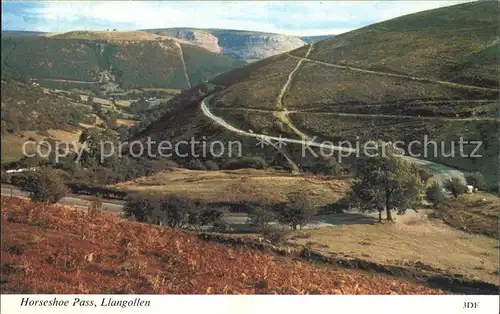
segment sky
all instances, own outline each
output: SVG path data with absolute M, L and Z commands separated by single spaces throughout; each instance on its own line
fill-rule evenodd
M 18 30 L 52 32 L 65 32 L 75 30 L 97 30 L 114 29 L 123 30 L 180 27 L 234 29 L 258 31 L 303 36 L 338 34 L 381 21 L 407 14 L 470 1 L 439 1 L 430 0 L 426 1 L 43 1 L 2 1 L 2 30 Z

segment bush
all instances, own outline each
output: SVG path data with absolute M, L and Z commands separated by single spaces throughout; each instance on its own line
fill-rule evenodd
M 270 222 L 272 222 L 275 218 L 274 213 L 268 209 L 265 205 L 259 204 L 253 204 L 251 211 L 248 218 L 248 223 L 252 226 L 256 227 L 259 232 L 260 232 L 268 227 Z
M 310 171 L 315 174 L 321 174 L 333 176 L 341 175 L 343 170 L 343 167 L 333 159 L 329 159 L 327 160 L 323 160 L 314 162 L 312 166 L 310 167 Z
M 419 169 L 418 171 L 419 175 L 421 178 L 423 183 L 426 184 L 428 181 L 433 175 L 432 173 L 424 169 Z
M 218 165 L 215 161 L 211 160 L 209 160 L 205 162 L 206 169 L 209 170 L 215 171 L 219 170 L 219 166 Z
M 218 217 L 213 223 L 213 231 L 216 232 L 226 232 L 230 230 L 230 226 L 228 222 L 222 217 Z
M 260 157 L 257 156 L 253 157 L 246 157 L 238 159 L 229 159 L 223 167 L 223 169 L 230 170 L 249 168 L 259 169 L 263 169 L 267 168 L 267 164 L 265 160 Z
M 432 203 L 434 207 L 436 207 L 441 203 L 443 202 L 445 198 L 445 194 L 443 192 L 441 187 L 436 183 L 431 184 L 426 190 L 426 198 L 428 202 Z
M 309 198 L 307 194 L 301 192 L 299 193 L 293 193 L 288 195 L 288 202 L 278 204 L 275 208 L 275 213 L 278 221 L 291 227 L 292 230 L 296 230 L 298 225 L 301 227 L 307 224 L 317 211 L 313 201 Z
M 272 244 L 277 245 L 283 242 L 286 238 L 286 237 L 289 233 L 290 232 L 276 230 L 271 228 L 265 228 L 262 234 L 266 240 L 267 240 L 272 243 Z
M 160 209 L 163 215 L 163 222 L 170 227 L 175 228 L 181 228 L 185 226 L 188 222 L 188 218 L 189 210 L 195 207 L 195 203 L 189 199 L 175 196 L 167 196 L 161 200 L 160 205 Z
M 198 159 L 193 159 L 188 162 L 187 167 L 188 169 L 197 170 L 207 170 L 206 166 L 203 163 L 203 162 Z
M 469 173 L 465 175 L 465 178 L 468 184 L 480 189 L 484 189 L 485 187 L 485 182 L 484 177 L 481 173 L 477 172 L 473 173 Z
M 157 196 L 153 194 L 141 193 L 137 193 L 139 194 L 132 195 L 127 198 L 126 203 L 123 209 L 126 217 L 134 217 L 137 221 L 141 222 L 145 222 L 150 221 L 154 218 L 153 214 L 158 212 L 160 204 Z
M 92 217 L 97 215 L 101 212 L 103 211 L 104 207 L 103 208 L 103 203 L 99 197 L 95 197 L 91 202 L 90 206 L 88 208 L 88 214 Z
M 224 209 L 216 209 L 211 208 L 207 209 L 203 209 L 200 216 L 200 221 L 201 225 L 206 225 L 213 224 L 218 220 L 223 218 L 224 216 Z
M 463 182 L 458 178 L 454 177 L 444 182 L 444 188 L 450 191 L 453 195 L 456 198 L 461 195 L 467 192 L 467 186 L 463 184 Z
M 57 203 L 61 199 L 67 195 L 68 191 L 67 187 L 65 186 L 63 178 L 58 174 L 56 170 L 49 168 L 43 168 L 37 172 L 27 175 L 27 178 L 22 183 L 22 190 L 29 191 L 31 199 L 36 202 L 53 203 Z

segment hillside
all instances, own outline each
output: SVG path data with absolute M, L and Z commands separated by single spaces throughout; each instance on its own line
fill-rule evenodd
M 159 41 L 170 40 L 177 41 L 185 43 L 184 41 L 172 37 L 166 36 L 155 35 L 147 32 L 135 31 L 72 31 L 64 33 L 54 33 L 44 34 L 41 36 L 60 39 L 72 39 L 91 40 L 112 41 L 116 42 L 129 41 Z
M 285 35 L 250 31 L 215 29 L 172 28 L 165 29 L 150 29 L 145 31 L 160 35 L 165 35 L 185 40 L 218 53 L 229 56 L 236 59 L 251 62 L 295 49 L 306 44 L 303 40 L 297 37 Z
M 63 34 L 40 36 L 2 36 L 2 76 L 13 75 L 35 79 L 51 88 L 56 83 L 62 84 L 66 83 L 96 92 L 116 92 L 136 88 L 157 88 L 182 90 L 190 87 L 192 82 L 197 85 L 201 76 L 207 79 L 234 68 L 244 65 L 245 63 L 193 46 L 186 42 L 142 32 L 72 32 Z M 183 54 L 184 46 L 187 51 Z M 195 80 L 190 79 L 191 74 Z
M 1 126 L 2 141 L 1 158 L 2 164 L 15 161 L 23 156 L 23 144 L 30 139 L 39 142 L 48 138 L 55 140 L 61 140 L 70 142 L 77 141 L 81 130 L 80 124 L 88 121 L 91 115 L 91 107 L 75 102 L 68 98 L 48 93 L 38 86 L 25 84 L 19 82 L 2 80 L 1 87 Z M 34 146 L 28 145 L 26 149 L 30 152 L 35 150 Z
M 498 45 L 497 30 L 498 2 L 474 2 L 412 14 L 362 28 L 305 46 L 288 53 L 277 55 L 215 77 L 210 82 L 218 86 L 207 103 L 210 112 L 241 131 L 235 132 L 212 123 L 213 117 L 204 116 L 199 107 L 202 96 L 190 97 L 191 105 L 183 104 L 183 111 L 173 109 L 168 116 L 154 124 L 149 131 L 141 133 L 139 137 L 151 135 L 160 138 L 168 134 L 181 134 L 180 129 L 171 122 L 191 117 L 182 128 L 189 129 L 191 135 L 243 139 L 251 143 L 244 147 L 247 154 L 262 156 L 271 163 L 278 163 L 276 155 L 289 155 L 297 165 L 311 161 L 302 157 L 300 145 L 289 145 L 279 152 L 269 153 L 269 146 L 263 151 L 256 148 L 251 132 L 296 139 L 319 136 L 318 141 L 328 140 L 337 143 L 344 140 L 364 142 L 368 140 L 404 141 L 407 146 L 413 140 L 433 140 L 441 146 L 422 158 L 467 171 L 481 171 L 491 184 L 497 182 L 498 133 L 487 130 L 498 130 L 500 125 L 497 117 L 498 97 L 497 55 L 492 54 Z M 482 145 L 477 152 L 481 158 L 468 158 L 476 146 L 469 144 L 464 147 L 464 156 L 447 157 L 452 145 L 458 145 L 454 148 L 457 153 L 460 137 L 467 141 L 481 141 Z M 421 145 L 414 148 L 413 154 L 423 154 L 425 148 Z M 208 127 L 218 130 L 207 134 Z
M 366 69 L 397 73 L 475 85 L 495 87 L 499 86 L 497 65 L 499 47 L 498 32 L 498 20 L 499 8 L 498 1 L 484 1 L 467 3 L 403 16 L 336 36 L 318 43 L 310 55 L 310 59 Z M 301 52 L 297 51 L 294 55 L 301 56 Z
M 199 240 L 194 233 L 133 222 L 108 213 L 94 213 L 57 206 L 44 206 L 16 198 L 2 198 L 2 258 L 1 262 L 2 276 L 2 292 L 7 293 L 81 293 L 104 294 L 108 293 L 129 294 L 133 293 L 154 294 L 361 294 L 442 294 L 445 292 L 391 277 L 320 265 L 262 252 L 242 246 L 231 246 Z
M 310 43 L 311 43 L 322 40 L 327 39 L 334 36 L 333 34 L 331 35 L 324 35 L 308 36 L 300 37 L 303 41 L 309 44 Z
M 38 36 L 46 34 L 45 32 L 29 31 L 14 31 L 16 30 L 8 31 L 8 30 L 6 31 L 2 30 L 1 32 L 1 36 Z

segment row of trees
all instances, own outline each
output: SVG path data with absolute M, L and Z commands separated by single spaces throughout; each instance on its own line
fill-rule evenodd
M 202 226 L 213 225 L 215 231 L 225 231 L 229 227 L 224 218 L 229 212 L 227 208 L 211 205 L 200 201 L 192 200 L 188 198 L 171 195 L 167 196 L 155 193 L 140 193 L 132 196 L 127 200 L 124 210 L 128 217 L 132 217 L 141 222 L 148 222 L 175 228 L 184 228 L 189 226 L 197 228 Z M 270 205 L 262 203 L 252 202 L 246 205 L 251 209 L 248 220 L 249 224 L 261 231 L 265 230 L 269 226 L 271 222 L 276 221 L 288 226 L 293 230 L 301 227 L 308 223 L 317 212 L 314 202 L 304 193 L 293 193 L 288 196 L 288 201 Z

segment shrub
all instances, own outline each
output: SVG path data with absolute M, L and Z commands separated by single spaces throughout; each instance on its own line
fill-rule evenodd
M 49 168 L 43 168 L 36 173 L 28 174 L 26 179 L 22 183 L 22 190 L 29 191 L 31 199 L 36 202 L 53 203 L 57 203 L 61 199 L 67 195 L 68 191 L 63 179 L 56 170 Z
M 418 172 L 424 184 L 428 182 L 428 181 L 433 175 L 433 174 L 425 169 L 419 169 Z
M 473 172 L 475 173 L 469 173 L 465 175 L 465 178 L 468 184 L 478 188 L 483 189 L 485 188 L 485 182 L 484 177 L 481 173 L 477 172 Z
M 256 156 L 254 157 L 246 157 L 238 159 L 231 159 L 227 161 L 223 168 L 224 169 L 230 170 L 248 168 L 260 169 L 264 169 L 267 168 L 267 164 L 265 160 L 260 157 Z
M 230 225 L 222 216 L 218 218 L 213 222 L 213 231 L 216 232 L 226 232 L 230 230 Z
M 288 195 L 288 202 L 278 204 L 275 208 L 275 213 L 278 221 L 291 227 L 292 230 L 296 230 L 298 226 L 302 227 L 309 222 L 311 218 L 315 215 L 317 211 L 315 206 L 312 200 L 304 193 L 301 192 L 297 193 L 292 193 Z
M 463 184 L 463 182 L 458 178 L 454 177 L 444 182 L 444 188 L 450 191 L 453 195 L 456 198 L 461 195 L 467 192 L 467 186 Z
M 205 162 L 205 165 L 207 170 L 211 170 L 214 171 L 219 170 L 219 166 L 218 165 L 215 161 L 211 160 L 209 160 Z
M 187 167 L 188 169 L 199 170 L 207 170 L 206 166 L 203 163 L 203 162 L 198 159 L 193 159 L 188 162 Z
M 154 218 L 153 214 L 158 212 L 160 203 L 157 195 L 145 193 L 137 193 L 137 194 L 129 196 L 123 209 L 126 217 L 134 217 L 137 221 L 142 222 L 149 221 Z
M 201 211 L 200 218 L 200 223 L 201 225 L 205 225 L 214 224 L 218 219 L 222 219 L 224 215 L 224 209 L 219 209 L 207 208 L 209 209 L 204 209 Z
M 432 203 L 434 207 L 436 207 L 441 203 L 443 202 L 445 198 L 445 194 L 443 192 L 441 187 L 436 183 L 431 184 L 426 190 L 426 198 L 428 202 Z
M 275 218 L 274 213 L 266 208 L 264 205 L 260 204 L 255 204 L 250 208 L 252 208 L 248 218 L 248 223 L 252 226 L 256 227 L 259 232 L 260 232 L 269 226 L 269 223 L 273 221 Z
M 195 207 L 195 203 L 189 199 L 175 196 L 167 196 L 161 200 L 160 205 L 160 209 L 163 214 L 163 222 L 170 227 L 175 228 L 182 228 L 188 223 L 188 219 L 189 209 Z
M 103 203 L 100 197 L 95 197 L 91 202 L 90 206 L 88 208 L 88 214 L 92 217 L 99 214 L 99 213 L 103 211 L 104 207 L 103 208 Z
M 272 243 L 272 244 L 277 245 L 283 242 L 286 238 L 286 236 L 290 233 L 285 231 L 276 230 L 272 228 L 267 228 L 265 229 L 264 229 L 262 234 L 266 240 L 267 240 Z
M 327 159 L 329 160 L 323 160 L 315 162 L 313 164 L 310 169 L 312 173 L 319 174 L 329 175 L 331 176 L 338 175 L 342 174 L 343 168 L 339 163 L 332 159 Z

